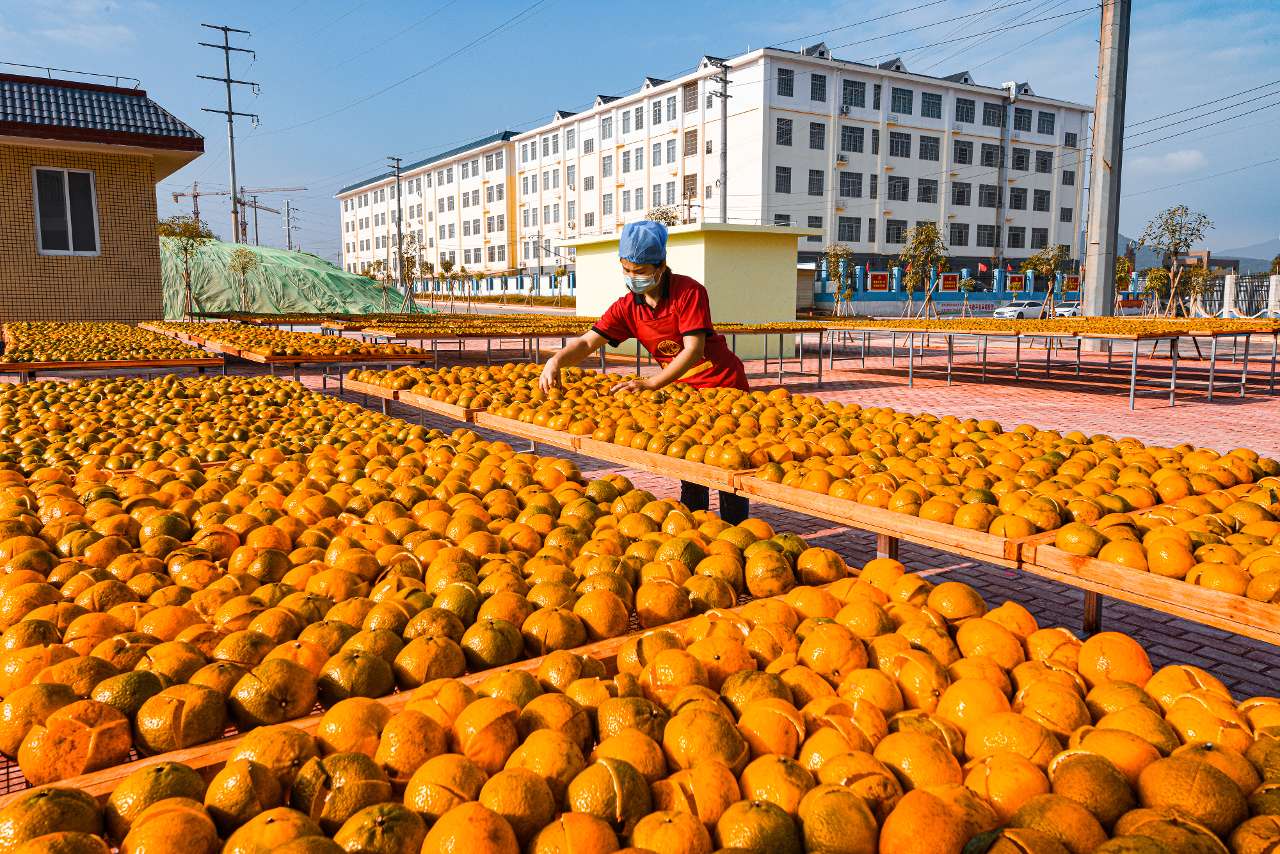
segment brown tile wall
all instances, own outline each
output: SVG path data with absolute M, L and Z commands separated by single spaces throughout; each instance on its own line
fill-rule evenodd
M 155 233 L 157 217 L 153 160 L 146 156 L 0 144 L 0 320 L 115 320 L 133 322 L 162 317 L 162 293 L 158 242 Z M 84 169 L 94 171 L 101 255 L 95 256 L 44 256 L 38 255 L 31 170 L 36 166 Z

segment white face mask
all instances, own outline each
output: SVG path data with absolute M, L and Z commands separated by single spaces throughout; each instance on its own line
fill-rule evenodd
M 643 294 L 653 289 L 658 284 L 658 279 L 656 275 L 642 276 L 632 276 L 623 274 L 628 289 L 634 294 Z

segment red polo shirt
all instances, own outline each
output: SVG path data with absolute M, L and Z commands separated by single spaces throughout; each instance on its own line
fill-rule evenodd
M 674 274 L 669 269 L 665 272 L 657 307 L 650 307 L 641 295 L 628 294 L 614 302 L 592 328 L 614 346 L 634 336 L 664 368 L 683 348 L 683 336 L 702 332 L 705 336 L 704 360 L 691 368 L 677 380 L 698 388 L 732 387 L 749 391 L 743 363 L 729 348 L 725 338 L 714 331 L 706 288 L 690 277 Z

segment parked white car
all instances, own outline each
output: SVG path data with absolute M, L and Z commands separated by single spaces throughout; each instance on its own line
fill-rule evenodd
M 1046 308 L 1041 300 L 1016 300 L 993 311 L 993 317 L 1007 319 L 1042 318 Z
M 1060 317 L 1077 317 L 1081 316 L 1081 304 L 1077 301 L 1058 303 L 1055 306 L 1055 316 Z

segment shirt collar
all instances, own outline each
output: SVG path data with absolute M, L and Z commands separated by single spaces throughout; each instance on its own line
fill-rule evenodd
M 670 267 L 666 267 L 663 274 L 657 289 L 657 303 L 652 309 L 656 311 L 668 294 L 669 290 L 671 271 Z M 638 306 L 649 307 L 644 294 L 638 294 L 632 293 L 634 304 Z

